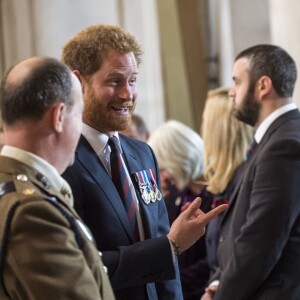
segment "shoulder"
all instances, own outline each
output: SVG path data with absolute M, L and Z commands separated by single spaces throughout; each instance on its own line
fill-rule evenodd
M 155 159 L 156 161 L 154 153 L 152 149 L 147 143 L 125 136 L 121 134 L 119 134 L 120 140 L 122 147 L 123 151 L 126 153 L 131 153 L 129 152 L 135 153 L 139 156 L 145 158 L 151 158 L 151 160 Z
M 51 203 L 57 202 L 57 198 L 45 195 L 30 181 L 23 182 L 17 179 L 12 178 L 12 180 L 2 183 L 2 187 L 3 185 L 5 190 L 1 195 L 1 201 L 0 205 L 2 218 L 5 213 L 5 210 L 8 215 L 14 213 L 11 211 L 18 209 L 18 211 L 30 209 L 36 210 L 39 206 L 42 209 L 49 206 L 51 207 L 56 206 Z
M 128 153 L 129 152 L 135 153 L 140 157 L 142 157 L 146 159 L 148 158 L 152 161 L 154 160 L 156 164 L 156 158 L 154 153 L 151 147 L 145 142 L 119 134 L 120 140 L 122 147 L 123 151 Z
M 1 203 L 15 201 L 22 202 L 26 202 L 32 199 L 43 199 L 43 195 L 41 191 L 37 188 L 26 174 L 10 175 L 1 176 L 2 174 L 0 175 L 1 186 L 1 190 L 0 195 L 2 200 Z
M 276 156 L 280 156 L 284 154 L 291 153 L 300 153 L 300 129 L 299 131 L 300 123 L 300 114 L 297 108 L 284 114 L 279 117 L 271 124 L 258 146 L 258 151 L 261 155 L 266 156 L 273 154 Z
M 37 213 L 37 210 L 42 209 L 52 210 L 55 212 L 65 208 L 66 204 L 62 202 L 54 192 L 54 190 L 50 185 L 50 190 L 46 190 L 42 188 L 42 184 L 38 185 L 37 180 L 31 177 L 35 175 L 24 172 L 18 173 L 17 174 L 0 171 L 0 213 L 3 219 L 5 216 L 5 214 L 13 214 L 13 211 L 26 211 L 31 209 Z
M 11 189 L 1 195 L 0 204 L 0 229 L 6 235 L 10 232 L 19 232 L 30 231 L 34 232 L 38 228 L 45 228 L 42 230 L 46 235 L 46 229 L 49 231 L 65 232 L 69 234 L 70 230 L 75 234 L 75 238 L 78 244 L 81 245 L 81 240 L 79 232 L 77 228 L 76 221 L 78 218 L 71 208 L 66 205 L 58 198 L 55 195 L 47 194 L 38 188 L 29 180 L 24 181 L 11 177 L 12 181 L 5 181 L 11 185 Z
M 132 138 L 126 136 L 121 134 L 119 134 L 119 136 L 122 146 L 124 145 L 124 144 L 133 149 L 137 151 L 147 151 L 145 152 L 151 151 L 151 147 L 146 143 L 142 141 Z
M 267 131 L 266 136 L 269 132 L 270 134 L 275 133 L 275 136 L 283 132 L 284 132 L 292 134 L 297 133 L 299 138 L 300 134 L 299 128 L 300 122 L 300 114 L 298 109 L 294 109 L 294 110 L 289 111 L 280 116 L 271 124 L 269 129 Z M 285 136 L 286 135 L 284 135 L 280 137 L 284 140 Z

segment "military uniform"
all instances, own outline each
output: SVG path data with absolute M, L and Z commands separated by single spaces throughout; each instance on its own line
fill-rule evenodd
M 66 190 L 59 192 L 53 186 L 46 176 L 35 169 L 11 157 L 0 156 L 0 299 L 29 300 L 37 299 L 50 300 L 68 299 L 77 300 L 115 299 L 101 257 L 94 246 L 93 239 L 88 230 L 71 207 L 68 202 L 72 201 L 72 195 Z

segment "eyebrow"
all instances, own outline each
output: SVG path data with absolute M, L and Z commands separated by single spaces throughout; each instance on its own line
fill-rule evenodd
M 108 74 L 108 78 L 109 77 L 117 76 L 124 75 L 122 76 L 127 75 L 123 72 L 114 71 L 114 72 Z M 130 73 L 129 76 L 133 76 L 138 75 L 138 72 L 132 72 L 134 73 Z

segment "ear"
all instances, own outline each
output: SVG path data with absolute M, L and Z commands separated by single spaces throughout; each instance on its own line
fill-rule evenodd
M 82 93 L 84 94 L 85 89 L 86 81 L 84 77 L 79 70 L 73 70 L 73 72 L 75 75 L 79 80 L 81 84 L 82 88 Z
M 261 99 L 265 98 L 265 96 L 269 94 L 272 88 L 272 80 L 267 76 L 263 76 L 258 80 L 257 85 L 257 90 L 259 99 Z
M 52 125 L 54 129 L 57 133 L 61 133 L 63 131 L 64 123 L 67 112 L 67 108 L 65 104 L 61 102 L 59 103 L 58 103 L 53 106 L 52 115 Z

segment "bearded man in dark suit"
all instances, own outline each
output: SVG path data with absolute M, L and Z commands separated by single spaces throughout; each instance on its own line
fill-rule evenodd
M 229 206 L 223 218 L 218 250 L 218 257 L 219 269 L 213 278 L 202 299 L 227 300 L 265 300 L 269 299 L 292 300 L 300 299 L 300 284 L 299 280 L 300 258 L 300 117 L 298 109 L 292 100 L 292 96 L 297 75 L 296 64 L 287 52 L 279 47 L 271 45 L 257 45 L 241 52 L 236 58 L 233 69 L 233 85 L 230 90 L 229 94 L 233 99 L 236 109 L 235 114 L 238 119 L 255 127 L 255 142 L 250 152 L 241 177 L 229 201 Z

